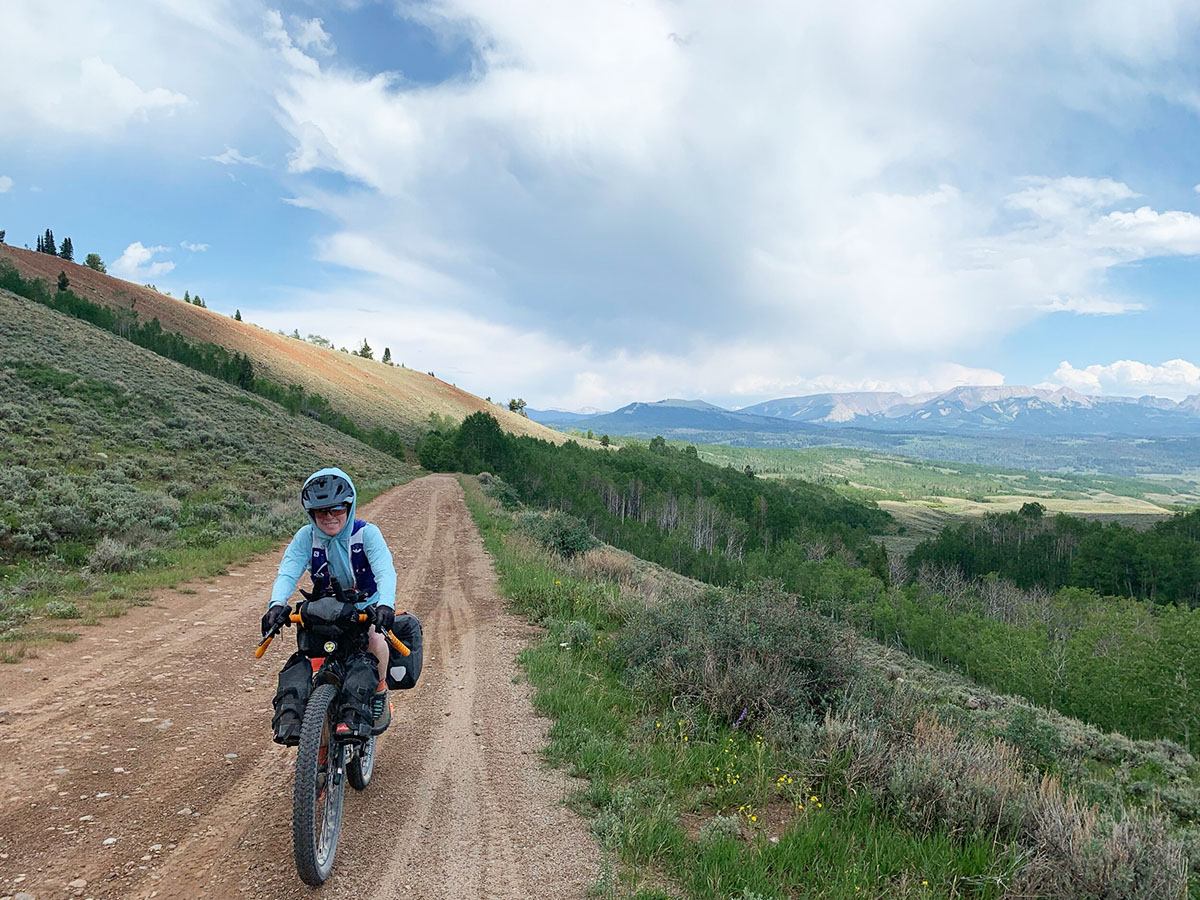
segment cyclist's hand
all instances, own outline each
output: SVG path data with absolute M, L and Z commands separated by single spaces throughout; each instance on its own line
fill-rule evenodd
M 380 604 L 375 607 L 374 620 L 376 630 L 382 633 L 391 630 L 395 620 L 395 613 L 393 608 Z
M 262 618 L 262 633 L 264 637 L 268 634 L 288 623 L 291 610 L 289 606 L 285 605 L 274 605 L 269 608 L 267 613 Z

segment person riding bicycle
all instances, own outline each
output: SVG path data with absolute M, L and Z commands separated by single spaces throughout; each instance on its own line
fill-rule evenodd
M 356 492 L 349 475 L 337 468 L 324 468 L 312 474 L 303 484 L 300 499 L 312 522 L 298 530 L 283 555 L 262 626 L 264 636 L 288 621 L 291 610 L 287 603 L 306 570 L 311 574 L 314 597 L 333 592 L 333 578 L 342 589 L 355 589 L 360 596 L 359 609 L 374 605 L 374 621 L 369 630 L 368 651 L 353 658 L 343 684 L 343 703 L 336 728 L 338 736 L 363 739 L 386 730 L 392 719 L 385 677 L 390 653 L 383 634 L 394 626 L 397 577 L 391 553 L 378 526 L 355 519 Z M 276 742 L 293 746 L 299 739 L 300 723 L 312 673 L 306 657 L 295 653 L 280 672 L 273 724 Z

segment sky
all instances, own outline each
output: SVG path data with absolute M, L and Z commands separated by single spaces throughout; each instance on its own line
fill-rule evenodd
M 289 4 L 240 0 L 124 2 L 8 0 L 0 36 L 0 219 L 8 244 L 32 246 L 45 227 L 72 240 L 77 259 L 96 251 L 114 275 L 179 295 L 200 294 L 210 308 L 276 330 L 321 335 L 353 350 L 362 344 L 484 397 L 525 399 L 533 408 L 613 409 L 629 402 L 684 396 L 735 408 L 772 398 L 845 390 L 931 391 L 963 384 L 1062 385 L 1090 394 L 1184 398 L 1200 391 L 1200 6 L 1191 2 L 793 2 L 530 2 L 526 0 L 305 0 Z

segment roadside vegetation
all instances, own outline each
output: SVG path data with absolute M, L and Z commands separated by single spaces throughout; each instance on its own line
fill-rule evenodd
M 335 460 L 355 473 L 365 496 L 412 477 L 413 468 L 325 426 L 134 345 L 121 338 L 0 290 L 0 397 L 0 418 L 5 422 L 0 447 L 0 658 L 15 659 L 39 638 L 72 639 L 74 628 L 118 612 L 153 588 L 220 571 L 233 562 L 274 545 L 302 523 L 295 500 L 297 486 L 308 473 Z
M 885 643 L 900 645 L 932 663 L 961 671 L 993 690 L 1017 694 L 1104 727 L 1142 738 L 1167 738 L 1190 748 L 1200 730 L 1200 610 L 1046 583 L 1023 588 L 984 565 L 985 577 L 971 578 L 949 558 L 909 568 L 902 557 L 888 554 L 869 532 L 889 527 L 882 512 L 844 499 L 825 486 L 755 477 L 737 469 L 703 463 L 694 452 L 658 442 L 626 444 L 616 452 L 587 450 L 569 442 L 561 448 L 503 434 L 492 420 L 482 414 L 432 433 L 418 449 L 427 468 L 500 474 L 508 502 L 568 512 L 598 537 L 642 558 L 719 587 L 774 577 L 807 608 L 849 624 Z M 1198 544 L 1192 534 L 1193 513 L 1176 515 L 1140 537 L 1134 529 L 1072 521 L 1105 537 L 1116 534 L 1173 547 L 1162 568 L 1163 583 L 1188 572 Z M 1101 554 L 1105 562 L 1134 567 L 1138 555 L 1118 547 Z M 1038 541 L 1014 540 L 1010 545 L 1030 561 L 1038 552 Z M 1062 541 L 1050 540 L 1045 552 L 1066 554 Z M 987 518 L 978 528 L 995 531 L 999 526 Z M 1183 578 L 1180 590 L 1194 589 L 1196 581 Z
M 776 898 L 974 898 L 1014 896 L 1057 898 L 1185 898 L 1198 848 L 1196 802 L 1198 769 L 1186 751 L 1162 742 L 1138 744 L 989 692 L 887 650 L 814 609 L 773 579 L 720 588 L 685 579 L 609 547 L 589 545 L 586 528 L 566 515 L 512 511 L 512 486 L 487 475 L 463 480 L 470 506 L 514 608 L 548 630 L 522 657 L 539 709 L 552 717 L 548 758 L 588 781 L 571 800 L 588 817 L 608 856 L 608 871 L 597 891 L 604 896 Z M 1168 815 L 1157 800 L 1158 788 L 1139 796 L 1125 776 L 1135 768 L 1173 779 L 1180 799 Z

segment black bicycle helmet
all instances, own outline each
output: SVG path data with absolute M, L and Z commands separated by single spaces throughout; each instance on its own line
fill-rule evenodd
M 354 487 L 345 477 L 331 473 L 314 475 L 304 485 L 301 492 L 302 506 L 309 511 L 353 503 L 355 497 Z

